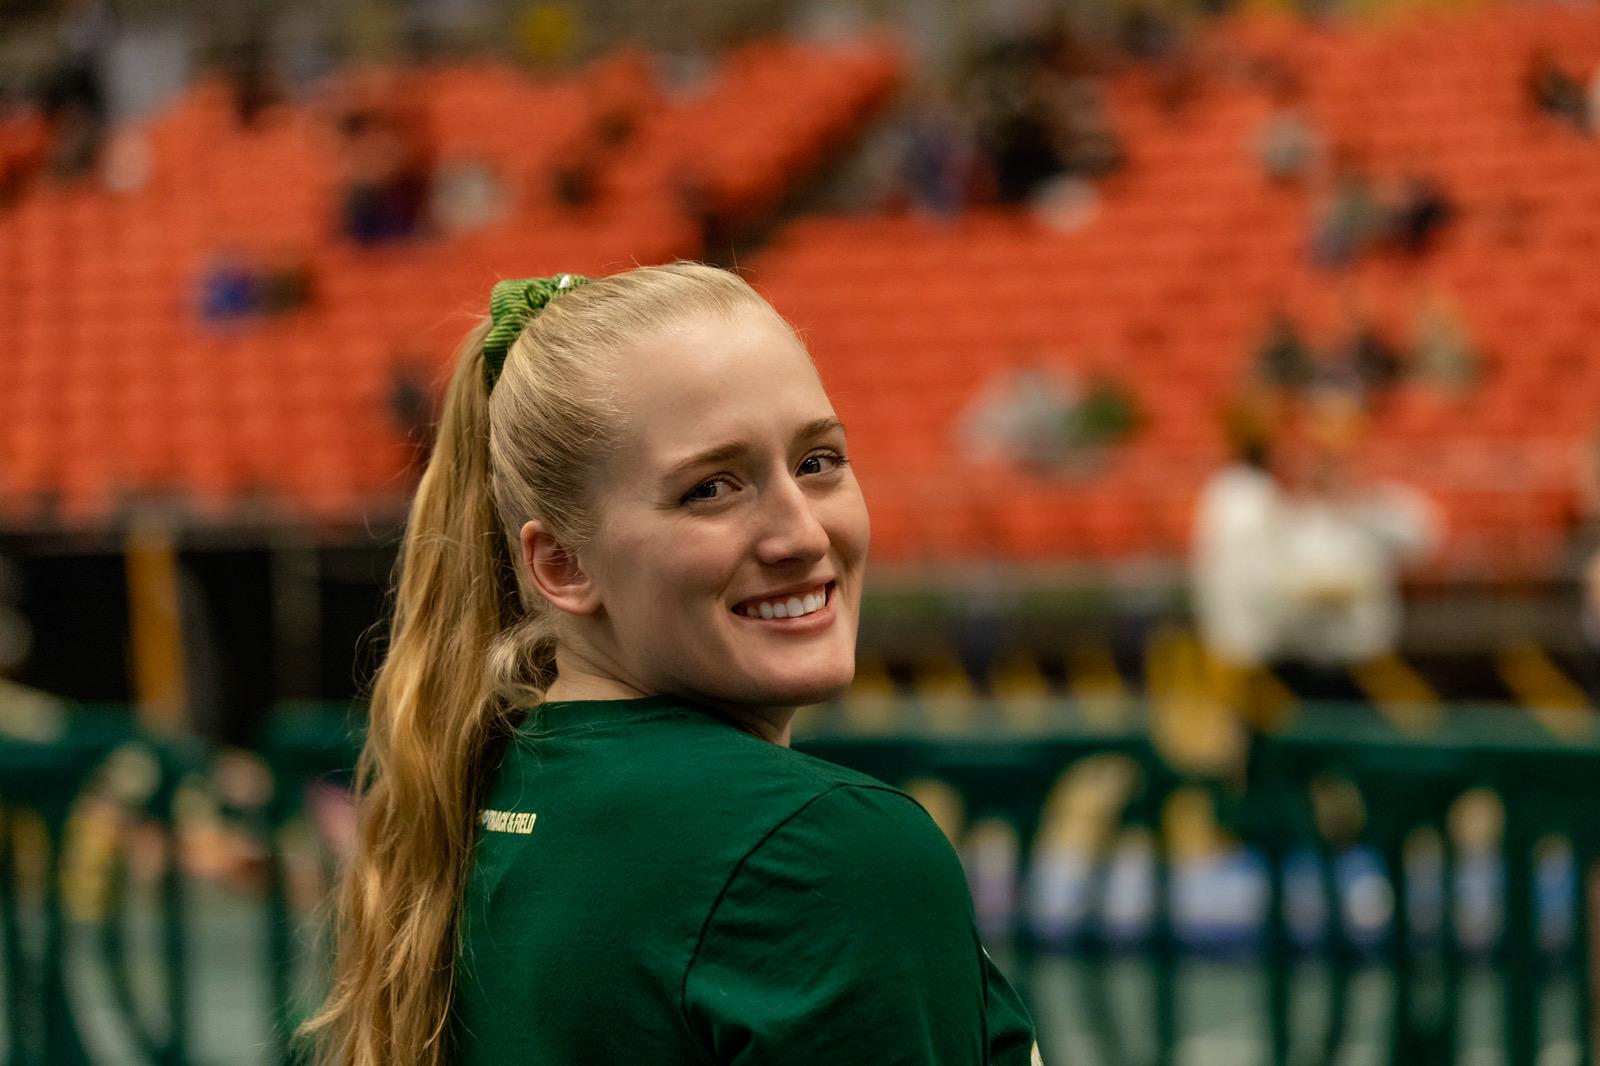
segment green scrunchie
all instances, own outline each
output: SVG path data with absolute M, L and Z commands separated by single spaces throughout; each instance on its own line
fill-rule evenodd
M 491 327 L 484 341 L 486 387 L 492 390 L 503 368 L 509 348 L 531 318 L 557 295 L 588 282 L 588 278 L 573 273 L 545 277 L 500 281 L 493 287 L 490 298 Z

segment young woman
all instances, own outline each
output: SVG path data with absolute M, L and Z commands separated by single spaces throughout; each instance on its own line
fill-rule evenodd
M 323 1062 L 340 1066 L 412 1064 L 1017 1064 L 1038 1061 L 1030 1021 L 1020 1000 L 981 948 L 959 859 L 925 811 L 902 791 L 788 748 L 793 710 L 838 695 L 851 681 L 869 523 L 839 420 L 795 332 L 737 276 L 686 262 L 587 281 L 569 276 L 496 285 L 489 320 L 462 346 L 432 458 L 418 490 L 401 556 L 391 646 L 372 693 L 370 731 L 360 767 L 360 844 L 341 891 L 335 984 L 323 1011 L 308 1024 Z

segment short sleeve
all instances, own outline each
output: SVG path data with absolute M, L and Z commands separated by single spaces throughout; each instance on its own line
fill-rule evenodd
M 916 802 L 894 790 L 851 785 L 836 788 L 813 800 L 766 836 L 732 874 L 708 919 L 684 979 L 683 1004 L 686 1020 L 718 1064 L 775 1066 L 868 1061 L 883 1066 L 968 1066 L 989 1061 L 989 965 L 977 938 L 969 892 L 959 858 L 938 828 Z
M 1031 1017 L 1021 998 L 984 950 L 983 959 L 986 974 L 989 1053 L 988 1062 L 993 1066 L 1042 1066 Z

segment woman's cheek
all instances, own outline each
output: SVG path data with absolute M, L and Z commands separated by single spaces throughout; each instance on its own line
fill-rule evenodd
M 738 550 L 727 535 L 706 535 L 712 531 L 704 532 L 677 540 L 655 563 L 657 572 L 663 574 L 674 588 L 691 599 L 711 591 L 719 596 L 724 594 L 738 562 Z
M 848 562 L 858 562 L 865 557 L 870 541 L 870 520 L 864 498 L 853 480 L 847 487 L 842 487 L 830 510 L 830 517 L 826 524 L 836 552 Z

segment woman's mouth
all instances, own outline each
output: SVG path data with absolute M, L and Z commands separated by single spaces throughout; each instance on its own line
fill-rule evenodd
M 783 595 L 746 600 L 734 606 L 732 610 L 737 616 L 760 621 L 769 621 L 805 618 L 823 611 L 831 604 L 834 581 L 828 581 L 813 588 Z

